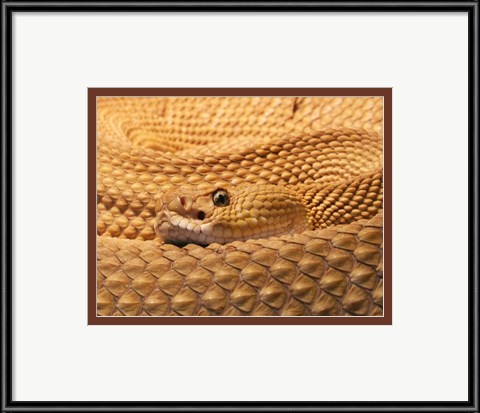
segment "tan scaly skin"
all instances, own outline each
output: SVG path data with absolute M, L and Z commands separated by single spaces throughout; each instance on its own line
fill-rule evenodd
M 291 106 L 292 99 L 259 98 L 153 99 L 99 99 L 98 108 L 98 165 L 97 170 L 98 239 L 97 308 L 100 315 L 383 315 L 382 231 L 383 183 L 382 165 L 382 100 L 373 98 L 305 98 Z M 164 241 L 187 245 L 181 247 Z

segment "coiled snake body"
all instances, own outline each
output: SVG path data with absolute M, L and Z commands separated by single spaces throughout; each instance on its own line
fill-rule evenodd
M 383 109 L 381 98 L 239 98 L 98 98 L 97 103 L 97 315 L 188 316 L 217 315 L 287 316 L 294 315 L 383 315 L 382 226 L 383 195 L 382 146 Z

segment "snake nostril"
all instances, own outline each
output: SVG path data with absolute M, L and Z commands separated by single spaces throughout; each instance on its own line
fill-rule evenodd
M 185 207 L 185 197 L 181 196 L 180 195 L 179 199 L 182 206 L 183 207 Z
M 197 215 L 197 218 L 200 220 L 204 220 L 205 218 L 205 213 L 203 211 L 199 211 Z

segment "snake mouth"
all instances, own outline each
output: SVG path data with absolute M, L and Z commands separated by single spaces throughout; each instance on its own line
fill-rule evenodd
M 190 243 L 205 246 L 215 241 L 210 237 L 206 237 L 203 233 L 203 228 L 207 228 L 212 224 L 205 222 L 207 215 L 204 211 L 191 209 L 187 212 L 184 208 L 185 204 L 181 196 L 176 199 L 178 207 L 172 210 L 165 201 L 158 204 L 157 213 L 157 219 L 155 225 L 155 230 L 157 234 L 164 242 L 180 246 L 184 246 Z
M 207 216 L 202 210 L 196 214 L 198 218 L 186 217 L 176 212 L 169 211 L 168 209 L 163 209 L 157 216 L 157 221 L 155 227 L 157 234 L 164 242 L 180 246 L 184 246 L 190 244 L 205 246 L 215 243 L 225 243 L 224 239 L 217 237 L 212 234 L 212 223 L 203 221 Z

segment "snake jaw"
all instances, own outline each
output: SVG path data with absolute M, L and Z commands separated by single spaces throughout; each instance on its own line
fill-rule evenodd
M 164 242 L 177 243 L 181 243 L 196 242 L 191 240 L 192 237 L 201 239 L 201 232 L 200 223 L 206 217 L 202 215 L 198 217 L 200 211 L 193 207 L 193 200 L 189 197 L 171 192 L 167 192 L 157 200 L 156 207 L 157 218 L 154 227 L 156 233 Z M 191 234 L 190 238 L 187 234 Z

